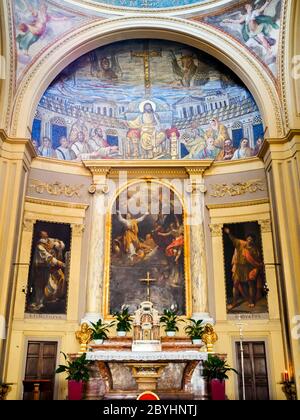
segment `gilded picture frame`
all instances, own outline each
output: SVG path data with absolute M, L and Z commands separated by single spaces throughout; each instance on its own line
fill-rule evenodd
M 178 199 L 182 207 L 182 225 L 184 238 L 183 245 L 183 269 L 184 267 L 182 282 L 181 286 L 184 291 L 184 311 L 179 309 L 178 314 L 185 318 L 189 318 L 192 314 L 191 280 L 190 269 L 190 231 L 189 227 L 186 223 L 187 217 L 187 212 L 185 203 L 181 196 L 169 182 L 151 178 L 146 181 L 142 179 L 131 180 L 118 189 L 110 201 L 105 224 L 106 228 L 105 245 L 105 263 L 104 276 L 103 299 L 103 314 L 105 319 L 112 319 L 114 310 L 111 310 L 112 289 L 111 288 L 112 258 L 113 232 L 113 217 L 117 217 L 113 213 L 113 207 L 121 193 L 139 184 L 143 183 L 149 185 L 155 185 L 159 187 L 169 189 L 172 195 Z M 147 287 L 138 283 L 137 287 L 142 287 L 144 291 L 144 299 L 142 298 L 140 303 L 147 298 Z M 174 301 L 169 301 L 165 308 L 165 309 L 170 308 Z M 132 306 L 127 302 L 123 302 L 124 305 Z M 121 310 L 120 304 L 117 310 Z M 177 306 L 175 302 L 175 308 Z

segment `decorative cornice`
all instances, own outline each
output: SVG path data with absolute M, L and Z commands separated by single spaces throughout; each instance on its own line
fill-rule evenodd
M 188 175 L 201 175 L 213 164 L 213 160 L 185 161 L 187 160 L 164 160 L 163 162 L 159 160 L 96 160 L 90 161 L 83 161 L 84 166 L 91 171 L 92 175 L 108 176 L 113 177 L 118 176 L 120 172 L 125 172 L 129 176 L 136 176 L 141 177 L 144 179 L 150 179 L 154 177 L 167 176 L 180 176 L 180 177 Z
M 31 141 L 27 138 L 13 138 L 8 136 L 5 130 L 1 129 L 0 130 L 0 138 L 4 144 L 5 143 L 12 145 L 25 145 L 27 150 L 32 158 L 37 156 L 36 150 L 35 150 L 33 145 Z
M 96 165 L 90 166 L 84 162 L 83 162 L 85 167 L 86 167 L 89 169 L 93 176 L 100 176 L 107 177 L 110 171 L 110 169 L 109 167 L 107 168 L 99 166 L 94 166 Z
M 41 199 L 34 198 L 32 197 L 26 196 L 25 202 L 28 203 L 37 204 L 47 206 L 61 207 L 68 208 L 77 209 L 81 209 L 86 210 L 89 206 L 89 204 L 79 203 L 71 203 L 60 201 L 56 201 Z
M 291 142 L 295 136 L 300 136 L 300 129 L 290 129 L 284 137 L 280 138 L 266 138 L 264 142 L 263 143 L 258 155 L 259 158 L 263 158 L 269 149 L 270 145 L 274 145 L 285 144 Z
M 118 168 L 112 168 L 112 169 L 109 175 L 111 178 L 115 178 L 119 176 L 120 172 L 126 172 L 127 178 L 139 178 L 146 181 L 151 181 L 151 179 L 170 178 L 170 177 L 175 178 L 188 178 L 186 173 L 185 168 L 170 168 L 165 165 L 165 160 L 162 167 L 155 167 L 151 168 L 151 167 L 132 168 L 128 167 Z
M 186 166 L 186 170 L 187 174 L 191 177 L 198 176 L 202 177 L 205 171 L 213 165 L 214 161 L 215 160 L 209 160 L 205 161 L 201 161 L 201 165 L 197 166 Z
M 216 224 L 211 224 L 209 225 L 212 237 L 217 237 L 222 236 L 223 228 L 224 225 L 220 223 Z
M 269 200 L 267 199 L 260 199 L 256 200 L 248 200 L 236 202 L 226 203 L 211 204 L 207 204 L 206 206 L 209 210 L 213 209 L 228 208 L 237 207 L 252 206 L 264 204 L 269 204 Z
M 210 186 L 212 190 L 210 196 L 214 197 L 218 197 L 220 198 L 226 195 L 233 196 L 242 195 L 248 193 L 255 193 L 258 191 L 265 191 L 266 187 L 265 182 L 261 179 L 254 179 L 256 180 L 251 180 L 243 182 L 239 182 L 230 184 L 213 184 Z

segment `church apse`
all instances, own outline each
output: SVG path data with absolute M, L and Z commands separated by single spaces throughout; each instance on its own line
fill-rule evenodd
M 226 67 L 214 58 L 199 50 L 174 42 L 158 40 L 129 40 L 108 45 L 92 51 L 76 60 L 61 72 L 44 93 L 37 108 L 32 129 L 32 140 L 39 156 L 68 161 L 78 161 L 92 159 L 137 160 L 197 160 L 214 159 L 218 161 L 232 161 L 256 156 L 263 141 L 265 130 L 259 110 L 251 94 L 240 80 Z

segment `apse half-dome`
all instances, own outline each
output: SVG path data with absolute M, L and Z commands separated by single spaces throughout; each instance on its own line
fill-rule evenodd
M 249 158 L 256 156 L 263 141 L 264 127 L 258 107 L 248 89 L 230 70 L 217 60 L 203 52 L 182 44 L 159 40 L 128 40 L 96 49 L 81 57 L 64 69 L 46 90 L 37 108 L 32 129 L 32 140 L 39 156 L 67 161 L 77 161 L 95 159 L 141 160 L 145 159 L 166 160 L 190 159 L 195 160 L 211 159 L 226 161 Z

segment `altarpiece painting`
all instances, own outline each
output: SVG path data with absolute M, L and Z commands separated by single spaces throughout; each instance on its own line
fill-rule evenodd
M 187 314 L 187 266 L 186 262 L 187 252 L 187 229 L 184 224 L 184 214 L 182 204 L 174 191 L 162 184 L 154 182 L 138 182 L 128 187 L 117 197 L 111 217 L 110 247 L 109 252 L 110 261 L 109 268 L 109 280 L 108 309 L 110 315 L 125 305 L 129 307 L 131 312 L 135 311 L 141 302 L 148 300 L 147 289 L 147 283 L 150 283 L 151 294 L 150 299 L 159 313 L 173 305 L 181 316 Z

